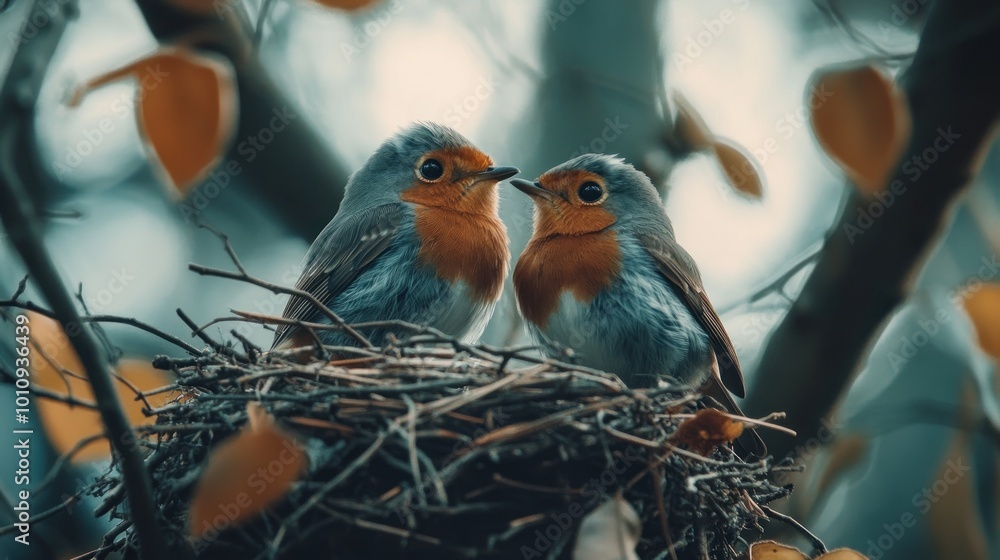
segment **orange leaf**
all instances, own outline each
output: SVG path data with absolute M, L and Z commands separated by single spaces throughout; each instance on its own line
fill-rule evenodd
M 808 560 L 807 556 L 795 548 L 780 544 L 774 541 L 762 541 L 751 544 L 750 551 L 749 556 L 750 560 Z
M 179 48 L 168 48 L 93 79 L 76 91 L 69 103 L 74 106 L 87 91 L 127 77 L 133 77 L 137 84 L 136 112 L 139 129 L 151 158 L 159 162 L 166 182 L 183 195 L 206 175 L 219 160 L 234 133 L 238 103 L 233 69 L 225 59 Z
M 983 285 L 977 289 L 968 293 L 963 300 L 963 306 L 975 329 L 977 341 L 982 349 L 996 360 L 1000 360 L 1000 284 L 990 283 Z
M 201 538 L 247 521 L 283 497 L 305 469 L 306 457 L 304 450 L 286 433 L 275 425 L 273 420 L 254 402 L 247 408 L 251 421 L 239 434 L 218 446 L 210 455 L 199 480 L 189 511 L 189 529 L 194 537 Z
M 870 195 L 884 189 L 892 170 L 906 146 L 910 135 L 910 119 L 908 106 L 903 95 L 882 72 L 871 65 L 847 69 L 821 71 L 813 79 L 808 102 L 811 109 L 811 120 L 815 136 L 825 152 L 838 164 L 861 191 Z
M 700 151 L 708 149 L 712 144 L 714 136 L 700 115 L 690 102 L 680 92 L 674 91 L 672 98 L 677 110 L 674 127 L 677 139 L 687 148 L 693 151 Z
M 675 443 L 686 445 L 693 451 L 706 455 L 718 446 L 733 441 L 741 435 L 744 427 L 742 423 L 732 419 L 725 413 L 716 409 L 708 408 L 699 411 L 691 418 L 682 423 L 673 437 Z
M 732 188 L 741 193 L 755 199 L 760 199 L 763 194 L 761 175 L 755 163 L 753 157 L 746 153 L 742 147 L 720 138 L 711 141 L 711 147 L 716 159 Z
M 70 394 L 77 399 L 93 402 L 93 393 L 82 366 L 69 340 L 58 322 L 38 314 L 29 313 L 30 337 L 35 347 L 31 355 L 31 374 L 34 385 L 63 395 Z M 59 453 L 66 453 L 82 440 L 103 433 L 103 424 L 97 410 L 72 406 L 46 398 L 36 397 L 34 402 L 48 439 Z M 155 369 L 144 360 L 127 359 L 119 361 L 116 373 L 141 392 L 167 386 L 172 380 L 167 373 Z M 115 386 L 120 401 L 128 419 L 132 425 L 152 424 L 154 420 L 143 413 L 144 402 L 135 400 L 135 393 L 122 381 L 116 380 Z M 86 446 L 74 455 L 74 461 L 83 462 L 109 457 L 110 445 L 104 440 L 98 440 Z M 151 407 L 163 406 L 176 396 L 177 392 L 164 392 L 147 398 Z

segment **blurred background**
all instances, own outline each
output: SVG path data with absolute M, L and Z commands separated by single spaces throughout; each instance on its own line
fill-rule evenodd
M 784 390 L 754 384 L 755 367 L 770 333 L 793 302 L 851 187 L 814 138 L 809 122 L 809 77 L 819 68 L 848 61 L 879 60 L 892 75 L 915 50 L 926 9 L 925 0 L 807 2 L 780 0 L 635 1 L 569 0 L 334 1 L 280 0 L 157 3 L 128 0 L 87 0 L 65 30 L 40 89 L 32 136 L 18 145 L 18 158 L 31 161 L 30 194 L 44 214 L 45 241 L 64 279 L 92 314 L 132 317 L 200 346 L 174 312 L 181 307 L 200 325 L 237 309 L 279 315 L 285 298 L 242 283 L 199 276 L 187 270 L 187 263 L 232 267 L 218 238 L 197 225 L 202 221 L 226 233 L 250 274 L 291 286 L 311 240 L 335 213 L 345 180 L 385 138 L 417 119 L 455 127 L 503 165 L 516 165 L 530 178 L 578 153 L 618 153 L 650 174 L 660 187 L 679 240 L 693 255 L 740 353 L 750 392 Z M 970 321 L 954 298 L 971 281 L 997 281 L 1000 246 L 1000 155 L 994 146 L 979 177 L 958 204 L 918 278 L 913 293 L 874 342 L 852 385 L 818 433 L 802 435 L 798 453 L 808 464 L 792 499 L 780 505 L 833 547 L 849 546 L 873 558 L 1000 558 L 1000 475 L 995 434 L 960 427 L 961 414 L 979 410 L 996 419 L 996 363 L 978 348 Z M 10 533 L 0 537 L 0 558 L 69 558 L 95 548 L 109 525 L 91 514 L 97 504 L 84 495 L 81 502 L 34 527 L 32 547 L 13 545 Z M 40 484 L 58 457 L 99 428 L 91 411 L 36 399 L 35 440 L 32 479 Z M 101 327 L 125 377 L 140 387 L 154 388 L 169 378 L 146 365 L 156 354 L 180 354 L 179 348 L 126 324 Z M 760 195 L 726 174 L 711 151 L 692 151 L 677 134 L 678 91 L 714 134 L 752 162 L 762 187 Z M 35 515 L 71 497 L 107 463 L 100 443 L 82 450 L 33 499 Z M 38 11 L 65 1 L 0 0 L 0 79 L 11 62 L 22 24 L 43 21 Z M 531 233 L 529 200 L 502 186 L 501 209 L 517 255 Z M 485 335 L 485 342 L 508 345 L 525 340 L 511 297 L 505 297 Z M 44 353 L 70 370 L 75 358 L 58 329 L 39 319 L 32 336 Z M 12 296 L 25 272 L 6 235 L 0 238 L 0 300 Z M 35 382 L 56 391 L 88 390 L 36 356 Z M 224 323 L 207 330 L 216 339 L 232 340 L 232 330 L 267 348 L 273 334 L 261 327 Z M 15 471 L 8 414 L 0 418 L 0 472 Z M 13 477 L 0 476 L 0 526 L 10 524 Z M 0 344 L 0 369 L 13 370 L 13 328 L 4 322 Z M 0 411 L 12 406 L 13 386 L 1 384 Z M 136 422 L 143 418 L 128 389 L 122 389 Z M 175 18 L 178 5 L 196 15 Z M 29 284 L 25 299 L 40 300 Z

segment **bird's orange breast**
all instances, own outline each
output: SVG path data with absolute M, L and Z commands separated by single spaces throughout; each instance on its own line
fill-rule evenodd
M 449 209 L 432 206 L 416 206 L 415 211 L 415 227 L 421 243 L 419 257 L 422 263 L 433 267 L 438 277 L 453 282 L 461 280 L 467 284 L 475 297 L 482 301 L 496 301 L 500 297 L 510 258 L 506 228 L 498 217 L 485 214 L 457 212 Z
M 615 232 L 609 229 L 588 234 L 573 236 L 557 236 L 531 240 L 516 265 L 513 280 L 520 309 L 525 318 L 544 329 L 550 316 L 557 308 L 561 294 L 569 290 L 577 300 L 588 304 L 602 290 L 610 286 L 621 270 L 621 256 Z

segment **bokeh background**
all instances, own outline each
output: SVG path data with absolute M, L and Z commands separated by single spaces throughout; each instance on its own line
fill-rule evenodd
M 214 4 L 252 43 L 253 52 L 232 64 L 233 41 L 225 40 L 213 55 L 221 82 L 232 87 L 219 111 L 235 120 L 221 130 L 215 172 L 234 162 L 239 170 L 180 185 L 166 175 L 133 108 L 145 70 L 88 89 L 85 84 L 159 50 L 164 37 L 196 45 L 198 34 L 130 0 L 87 0 L 70 23 L 44 78 L 35 119 L 35 137 L 20 152 L 33 154 L 44 179 L 28 186 L 45 215 L 45 240 L 68 286 L 79 288 L 90 312 L 136 318 L 198 345 L 174 311 L 181 307 L 199 324 L 235 309 L 278 315 L 285 298 L 248 285 L 198 276 L 186 264 L 231 267 L 220 241 L 196 224 L 201 220 L 226 233 L 249 272 L 266 280 L 292 285 L 310 240 L 334 214 L 345 179 L 385 138 L 416 119 L 452 125 L 504 165 L 517 165 L 528 178 L 584 150 L 621 154 L 657 179 L 679 240 L 698 261 L 709 293 L 737 345 L 751 391 L 784 392 L 754 383 L 755 366 L 769 334 L 793 302 L 824 238 L 828 235 L 851 187 L 815 141 L 809 122 L 808 79 L 819 67 L 862 59 L 877 60 L 892 73 L 904 65 L 916 46 L 927 2 L 914 0 L 813 3 L 790 0 L 710 0 L 703 1 L 519 0 L 386 0 L 350 10 L 308 0 L 219 1 Z M 837 409 L 800 451 L 808 466 L 791 501 L 781 505 L 833 547 L 850 546 L 873 558 L 1000 558 L 1000 473 L 995 436 L 959 427 L 968 413 L 997 418 L 996 364 L 977 347 L 970 322 L 953 297 L 969 280 L 997 281 L 1000 246 L 1000 156 L 995 148 L 924 265 L 911 296 L 885 326 Z M 764 185 L 761 198 L 736 191 L 711 154 L 688 154 L 671 147 L 672 92 L 682 92 L 715 134 L 738 146 L 753 160 Z M 97 546 L 108 522 L 93 517 L 94 501 L 84 500 L 33 529 L 34 546 L 23 548 L 0 536 L 2 558 L 68 558 Z M 77 408 L 35 413 L 35 428 L 52 442 L 45 449 L 37 437 L 32 474 L 39 481 L 87 423 Z M 111 324 L 102 328 L 134 379 L 160 380 L 142 361 L 178 349 L 133 327 Z M 75 458 L 33 501 L 35 513 L 56 506 L 107 465 L 101 449 Z M 530 235 L 531 215 L 527 197 L 502 186 L 500 206 L 517 254 Z M 15 53 L 8 41 L 36 9 L 28 0 L 8 0 L 0 17 L 0 78 Z M 0 420 L 0 526 L 9 524 L 13 460 L 7 413 Z M 505 297 L 484 339 L 506 345 L 524 340 L 511 297 Z M 25 270 L 6 237 L 0 237 L 0 300 L 13 294 Z M 11 369 L 13 333 L 7 323 L 0 330 L 0 366 Z M 261 327 L 240 326 L 241 334 L 266 348 L 273 335 Z M 57 358 L 68 352 L 52 328 L 42 333 Z M 0 385 L 0 411 L 13 406 L 12 386 Z M 229 324 L 210 328 L 212 336 L 231 340 Z M 180 100 L 177 109 L 198 108 L 197 101 Z M 281 131 L 269 124 L 282 115 Z

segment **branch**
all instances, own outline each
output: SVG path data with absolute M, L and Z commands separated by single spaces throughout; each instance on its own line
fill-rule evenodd
M 90 315 L 81 317 L 81 323 L 115 323 L 129 325 L 154 335 L 165 341 L 175 345 L 194 356 L 204 356 L 205 352 L 198 349 L 178 338 L 137 319 L 133 318 L 110 315 Z M 54 319 L 58 318 L 53 312 L 30 301 L 21 302 L 17 300 L 19 294 L 8 300 L 0 300 L 0 308 L 14 308 L 33 312 Z
M 308 301 L 320 312 L 330 319 L 338 329 L 342 329 L 366 349 L 373 349 L 374 345 L 369 340 L 347 323 L 338 315 L 312 294 L 305 291 L 293 288 L 289 288 L 253 277 L 243 272 L 237 273 L 211 268 L 195 264 L 189 264 L 189 270 L 204 276 L 212 276 L 246 282 L 269 290 L 276 294 L 285 294 L 302 298 Z M 190 325 L 196 334 L 201 332 L 197 325 Z
M 15 167 L 15 151 L 19 141 L 31 136 L 36 99 L 48 63 L 58 44 L 69 18 L 78 8 L 75 2 L 68 2 L 45 10 L 51 16 L 48 25 L 42 26 L 34 36 L 21 44 L 13 58 L 8 76 L 0 90 L 0 121 L 4 128 L 0 132 L 0 217 L 27 269 L 63 327 L 83 365 L 91 384 L 100 414 L 120 463 L 122 474 L 128 489 L 129 502 L 139 540 L 142 544 L 142 557 L 148 559 L 160 558 L 165 550 L 157 524 L 157 509 L 154 504 L 149 477 L 144 467 L 141 451 L 117 399 L 108 366 L 88 326 L 84 324 L 43 243 L 35 212 Z M 41 0 L 36 0 L 31 13 L 42 10 Z
M 905 189 L 866 230 L 858 227 L 857 218 L 873 200 L 856 193 L 849 200 L 798 299 L 777 329 L 764 353 L 746 408 L 752 416 L 779 409 L 787 412 L 788 426 L 799 433 L 799 439 L 780 438 L 767 443 L 776 457 L 788 454 L 805 439 L 813 436 L 851 381 L 872 341 L 877 337 L 890 313 L 905 299 L 931 245 L 948 222 L 950 208 L 974 177 L 1000 118 L 1000 83 L 989 69 L 1000 67 L 1000 6 L 990 0 L 959 0 L 933 3 L 917 52 L 902 81 L 912 114 L 913 130 L 910 143 L 889 182 Z M 928 152 L 934 152 L 935 163 L 923 160 Z

